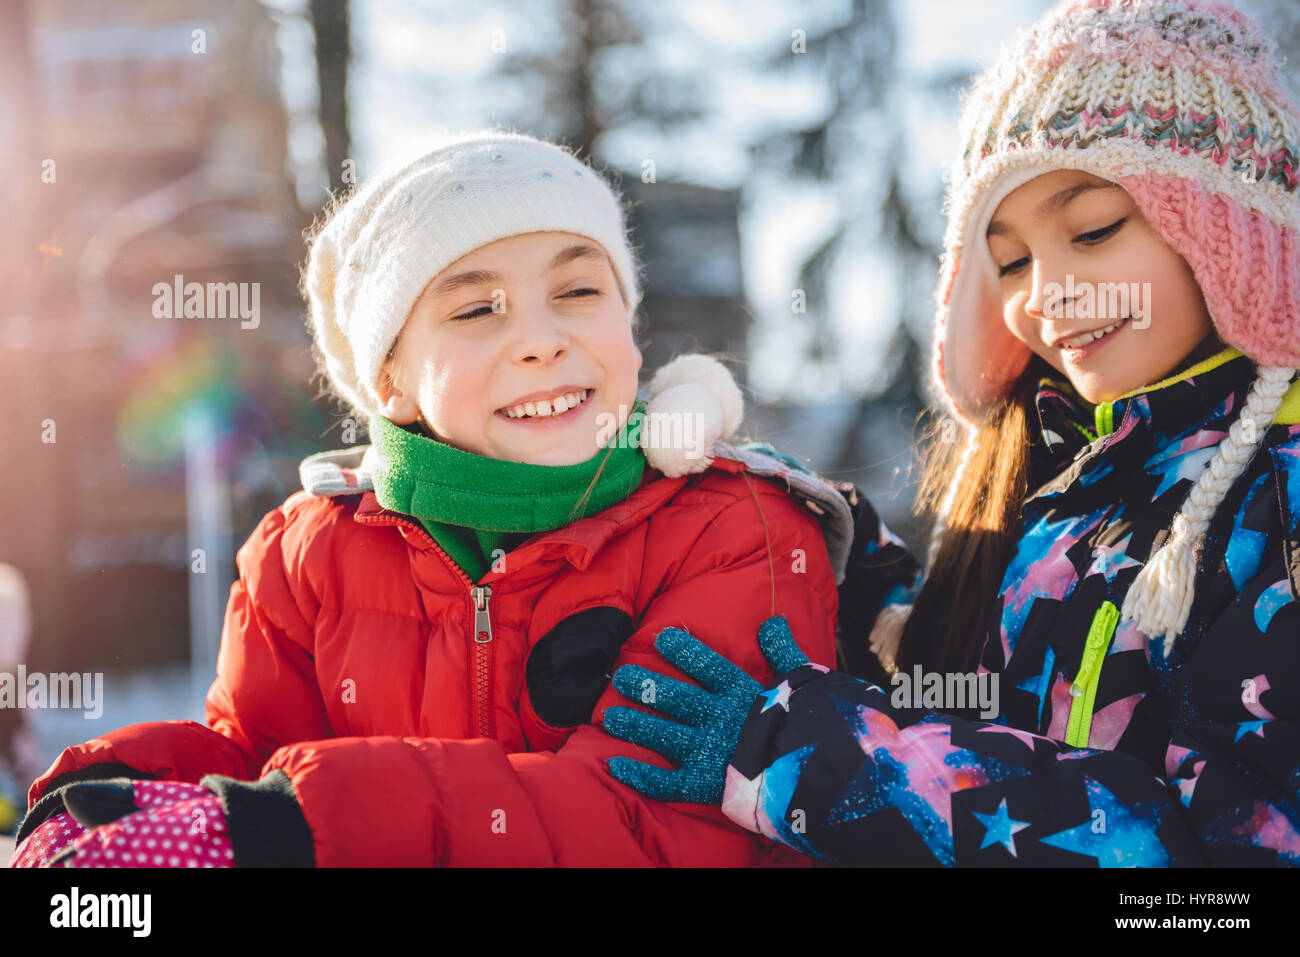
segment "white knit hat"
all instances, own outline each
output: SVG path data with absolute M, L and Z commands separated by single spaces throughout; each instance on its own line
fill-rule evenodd
M 332 386 L 367 422 L 382 405 L 375 387 L 381 365 L 428 282 L 453 262 L 477 248 L 502 238 L 540 231 L 572 232 L 599 242 L 609 256 L 632 315 L 642 297 L 620 202 L 601 176 L 565 149 L 525 135 L 499 132 L 481 132 L 457 137 L 395 171 L 368 180 L 346 198 L 312 240 L 303 283 L 313 335 Z

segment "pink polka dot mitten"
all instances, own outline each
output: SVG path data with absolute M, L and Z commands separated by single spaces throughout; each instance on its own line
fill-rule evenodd
M 74 819 L 91 828 L 49 859 L 49 867 L 234 867 L 234 853 L 221 801 L 209 788 L 189 783 L 146 780 L 127 781 L 118 779 L 71 785 L 64 794 L 64 801 Z
M 243 781 L 212 773 L 198 783 L 120 778 L 72 783 L 62 790 L 62 800 L 74 821 L 87 830 L 44 859 L 50 867 L 210 867 L 315 866 L 314 840 L 288 775 L 276 769 L 257 781 Z
M 45 866 L 50 859 L 85 833 L 87 829 L 65 811 L 51 816 L 18 844 L 8 864 L 9 868 L 32 868 Z

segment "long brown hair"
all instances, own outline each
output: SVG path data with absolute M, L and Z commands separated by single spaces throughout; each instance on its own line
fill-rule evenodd
M 896 663 L 905 672 L 920 664 L 925 671 L 972 672 L 976 669 L 1004 571 L 1015 543 L 1020 508 L 1028 492 L 1030 447 L 1038 428 L 1034 400 L 1040 378 L 1053 375 L 1051 367 L 1035 355 L 1014 385 L 1011 395 L 965 440 L 974 443 L 951 503 L 941 544 L 900 637 Z M 933 421 L 924 454 L 923 476 L 915 507 L 918 514 L 937 519 L 965 449 L 952 421 Z

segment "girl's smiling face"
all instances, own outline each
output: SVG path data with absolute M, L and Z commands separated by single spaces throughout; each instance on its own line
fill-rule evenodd
M 437 440 L 468 452 L 503 460 L 554 466 L 578 464 L 590 460 L 625 422 L 635 402 L 642 356 L 634 341 L 627 307 L 608 256 L 598 242 L 565 232 L 537 232 L 501 239 L 478 248 L 445 268 L 429 282 L 414 306 L 376 383 L 383 415 L 401 426 L 417 420 Z M 517 407 L 533 405 L 532 416 L 512 417 Z M 553 413 L 576 397 L 580 402 L 558 414 Z
M 998 272 L 1004 321 L 1015 336 L 1064 375 L 1086 401 L 1099 404 L 1155 382 L 1179 369 L 1192 353 L 1210 355 L 1219 344 L 1201 291 L 1188 264 L 1156 233 L 1128 193 L 1119 185 L 1081 170 L 1058 170 L 1038 176 L 1007 195 L 995 211 L 986 236 Z M 1111 328 L 1115 329 L 1085 344 L 1079 336 Z M 1127 286 L 1127 304 L 1117 284 Z M 1084 297 L 1090 295 L 1093 301 L 1090 313 Z

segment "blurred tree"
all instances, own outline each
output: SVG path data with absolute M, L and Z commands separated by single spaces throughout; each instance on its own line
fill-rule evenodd
M 351 56 L 349 0 L 310 0 L 309 13 L 316 46 L 316 60 L 319 95 L 319 118 L 325 145 L 325 159 L 331 192 L 337 192 L 348 184 L 343 181 L 344 161 L 349 158 L 351 147 L 347 110 L 347 83 Z
M 549 0 L 524 7 L 515 5 L 510 8 L 509 56 L 503 58 L 497 75 L 530 91 L 513 120 L 519 127 L 588 152 L 600 162 L 605 161 L 600 142 L 605 132 L 633 122 L 669 131 L 704 117 L 700 75 L 694 69 L 673 70 L 658 52 L 690 35 L 688 31 L 673 29 L 673 18 L 657 7 L 652 18 L 646 8 L 607 0 Z M 671 36 L 672 40 L 653 42 L 659 34 Z
M 691 137 L 716 109 L 710 95 L 709 66 L 700 34 L 690 26 L 681 3 L 652 7 L 602 0 L 549 0 L 529 5 L 508 5 L 508 15 L 500 15 L 496 47 L 500 53 L 489 80 L 493 89 L 494 119 L 575 149 L 616 182 L 629 208 L 629 224 L 644 267 L 642 326 L 637 337 L 648 369 L 654 369 L 682 351 L 712 351 L 736 360 L 745 353 L 750 315 L 743 302 L 737 191 L 705 187 L 684 181 L 681 174 L 691 168 Z M 625 140 L 617 157 L 609 146 L 614 136 L 630 132 L 633 140 L 658 144 L 630 160 Z M 735 374 L 744 380 L 744 364 L 739 362 Z
M 38 119 L 42 112 L 41 91 L 35 80 L 30 32 L 29 0 L 0 0 L 0 81 L 6 91 L 5 102 L 0 107 L 0 134 L 3 138 L 0 154 L 0 203 L 6 212 L 5 236 L 0 241 L 0 286 L 6 290 L 6 304 L 0 319 L 5 334 L 19 326 L 10 324 L 11 316 L 29 316 L 33 307 L 35 288 L 33 273 L 38 267 L 43 276 L 48 264 L 38 245 L 48 237 L 36 235 L 37 198 L 42 191 L 25 188 L 39 173 Z
M 805 317 L 812 327 L 805 358 L 818 364 L 840 355 L 835 327 L 829 316 L 829 281 L 846 245 L 857 245 L 874 230 L 898 232 L 897 224 L 882 221 L 882 215 L 900 209 L 884 201 L 895 196 L 895 184 L 888 179 L 901 157 L 891 157 L 885 152 L 860 149 L 863 125 L 870 127 L 873 142 L 890 142 L 886 109 L 894 83 L 895 18 L 888 0 L 854 0 L 837 15 L 831 3 L 813 5 L 811 15 L 821 23 L 792 30 L 780 49 L 766 59 L 766 70 L 776 73 L 815 75 L 828 94 L 827 110 L 807 124 L 766 134 L 751 147 L 755 164 L 787 170 L 799 177 L 848 187 L 850 179 L 887 184 L 876 196 L 857 194 L 850 188 L 841 189 L 838 219 L 827 223 L 822 239 L 798 267 L 797 286 L 804 291 L 809 307 Z
M 801 316 L 810 326 L 804 353 L 791 363 L 824 368 L 826 381 L 846 381 L 864 365 L 877 366 L 882 374 L 856 391 L 859 407 L 848 417 L 836 462 L 827 463 L 832 470 L 854 470 L 873 458 L 862 446 L 869 420 L 886 409 L 911 421 L 922 407 L 928 351 L 917 339 L 929 325 L 928 304 L 932 303 L 937 235 L 927 234 L 903 185 L 915 164 L 901 146 L 905 141 L 901 103 L 903 79 L 897 56 L 897 16 L 889 0 L 852 0 L 848 5 L 825 3 L 813 7 L 810 28 L 794 30 L 764 65 L 770 71 L 816 77 L 828 93 L 828 107 L 809 124 L 772 131 L 756 141 L 751 150 L 755 164 L 835 187 L 838 215 L 827 223 L 821 238 L 797 269 L 796 285 L 806 296 L 807 312 Z M 873 316 L 870 303 L 853 313 L 895 330 L 889 334 L 889 345 L 878 363 L 845 347 L 832 311 L 831 280 L 838 270 L 871 256 L 880 258 L 893 278 L 894 315 L 883 320 Z M 935 196 L 921 197 L 937 208 Z

